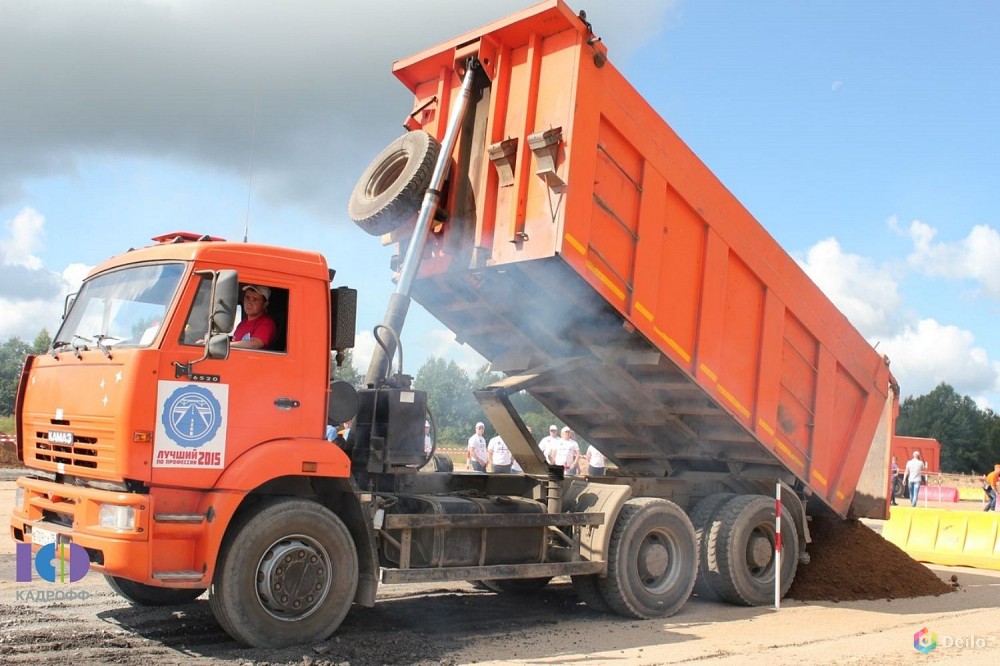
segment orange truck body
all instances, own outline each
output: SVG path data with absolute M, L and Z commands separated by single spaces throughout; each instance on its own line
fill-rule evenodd
M 905 466 L 906 462 L 912 458 L 914 451 L 920 451 L 922 460 L 927 464 L 926 471 L 941 473 L 940 457 L 941 443 L 934 438 L 926 438 L 895 435 L 892 440 L 891 455 L 897 459 L 897 463 L 901 469 Z
M 561 0 L 551 0 L 394 64 L 394 73 L 414 94 L 414 111 L 406 123 L 441 139 L 466 57 L 477 56 L 489 83 L 472 97 L 473 119 L 465 123 L 454 154 L 446 223 L 436 226 L 414 289 L 414 298 L 499 369 L 511 375 L 551 367 L 549 376 L 524 387 L 629 474 L 691 478 L 779 469 L 838 514 L 885 516 L 889 448 L 896 397 L 888 364 L 610 62 L 586 25 Z M 407 243 L 405 225 L 385 240 Z
M 229 519 L 249 491 L 281 477 L 349 477 L 351 463 L 343 451 L 324 440 L 329 357 L 328 341 L 331 322 L 309 314 L 325 312 L 330 275 L 324 258 L 317 253 L 239 243 L 195 242 L 159 244 L 127 252 L 94 268 L 92 277 L 137 265 L 177 266 L 179 294 L 162 315 L 158 331 L 145 348 L 109 348 L 109 356 L 94 347 L 78 353 L 69 350 L 29 358 L 18 406 L 17 439 L 20 457 L 27 467 L 61 477 L 64 482 L 24 477 L 19 482 L 26 492 L 23 507 L 15 507 L 11 527 L 14 540 L 40 542 L 29 526 L 44 520 L 72 535 L 72 543 L 89 550 L 92 569 L 152 585 L 207 587 Z M 183 341 L 188 313 L 193 308 L 198 282 L 194 272 L 236 267 L 247 282 L 271 284 L 295 294 L 297 301 L 289 308 L 288 337 L 283 354 L 234 349 L 227 360 L 205 360 L 197 366 L 201 383 L 220 402 L 217 456 L 201 446 L 190 458 L 163 435 L 165 395 L 176 386 L 175 361 L 190 362 L 203 354 L 203 345 Z M 101 504 L 134 507 L 134 524 L 127 529 L 99 525 Z M 280 409 L 274 401 L 286 395 L 300 401 L 296 409 Z M 53 432 L 73 432 L 72 440 L 60 441 Z M 71 483 L 74 477 L 87 479 L 91 487 Z M 121 488 L 125 480 L 139 488 Z

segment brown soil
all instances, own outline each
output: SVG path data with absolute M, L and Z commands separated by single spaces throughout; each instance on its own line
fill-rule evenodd
M 925 596 L 937 596 L 954 590 L 956 586 L 945 583 L 937 575 L 857 520 L 847 520 L 817 516 L 810 521 L 811 543 L 808 548 L 811 560 L 808 564 L 799 566 L 787 597 L 800 600 L 819 601 L 889 600 Z
M 13 440 L 7 440 L 3 441 L 0 441 L 0 467 L 19 467 L 20 463 L 17 459 L 15 444 Z

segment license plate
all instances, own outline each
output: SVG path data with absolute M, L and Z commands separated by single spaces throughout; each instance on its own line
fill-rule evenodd
M 57 541 L 57 533 L 43 528 L 33 527 L 31 533 L 32 543 L 36 545 L 42 546 L 58 542 Z

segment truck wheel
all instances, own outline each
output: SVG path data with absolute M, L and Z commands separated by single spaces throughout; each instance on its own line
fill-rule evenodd
M 644 619 L 668 616 L 679 610 L 690 596 L 696 578 L 698 554 L 694 529 L 688 517 L 680 507 L 668 500 L 652 498 L 637 498 L 626 501 L 613 527 L 609 549 L 607 577 L 598 579 L 598 589 L 612 611 L 623 616 Z
M 761 606 L 773 603 L 775 574 L 775 520 L 774 499 L 764 496 L 745 495 L 736 497 L 724 506 L 718 517 L 719 526 L 717 537 L 708 541 L 709 560 L 714 559 L 718 569 L 718 575 L 708 578 L 713 588 L 722 599 L 738 605 Z M 798 537 L 794 522 L 783 513 L 782 521 L 781 596 L 786 593 L 792 582 L 797 568 Z
M 341 520 L 326 508 L 314 502 L 300 499 L 280 498 L 263 504 L 229 529 L 217 566 L 209 597 L 212 610 L 221 626 L 236 640 L 260 648 L 278 648 L 325 639 L 336 630 L 350 609 L 358 583 L 358 558 L 351 536 Z
M 901 478 L 897 477 L 893 479 L 892 486 L 892 496 L 896 498 L 902 498 L 906 496 L 905 487 Z
M 348 204 L 348 214 L 361 229 L 374 236 L 391 232 L 419 211 L 423 196 L 430 183 L 440 148 L 438 141 L 426 131 L 416 130 L 407 133 L 393 142 L 382 151 L 364 171 L 353 191 Z
M 709 560 L 707 544 L 710 538 L 717 536 L 719 523 L 717 517 L 723 506 L 737 496 L 732 493 L 716 493 L 707 496 L 700 501 L 689 514 L 695 531 L 699 555 L 699 565 L 697 578 L 692 592 L 701 599 L 712 600 L 719 598 L 709 581 L 710 576 L 717 575 L 718 568 L 715 562 Z
M 537 592 L 546 587 L 551 580 L 551 577 L 543 577 L 539 578 L 511 579 L 496 579 L 479 581 L 485 588 L 498 593 L 521 594 L 529 594 Z
M 454 471 L 454 465 L 452 459 L 448 456 L 444 454 L 435 454 L 432 458 L 429 464 L 430 469 L 435 472 L 450 473 Z
M 111 588 L 120 596 L 124 598 L 134 605 L 148 607 L 181 605 L 191 603 L 204 592 L 206 588 L 168 588 L 152 586 L 113 576 L 105 575 L 105 579 Z
M 600 576 L 594 574 L 592 575 L 575 575 L 571 577 L 573 586 L 577 594 L 587 607 L 597 612 L 606 613 L 612 612 L 610 607 L 603 597 L 598 586 Z

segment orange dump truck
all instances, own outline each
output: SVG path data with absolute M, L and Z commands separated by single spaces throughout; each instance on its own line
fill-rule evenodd
M 95 267 L 71 303 L 49 353 L 28 358 L 19 387 L 16 418 L 19 457 L 32 473 L 19 480 L 10 532 L 22 551 L 59 543 L 135 605 L 187 603 L 205 592 L 220 625 L 238 641 L 270 647 L 320 640 L 334 632 L 353 604 L 373 605 L 380 583 L 477 580 L 500 592 L 539 590 L 554 576 L 569 576 L 587 605 L 632 618 L 669 617 L 693 594 L 760 606 L 787 590 L 807 549 L 809 512 L 885 516 L 895 393 L 886 363 L 609 63 L 588 23 L 552 0 L 396 64 L 395 73 L 416 95 L 406 134 L 375 159 L 352 193 L 348 212 L 361 227 L 400 245 L 397 282 L 363 388 L 330 381 L 330 356 L 353 346 L 355 290 L 331 286 L 334 274 L 320 254 L 174 232 Z M 476 395 L 526 473 L 423 472 L 434 453 L 425 449 L 426 394 L 391 367 L 410 299 L 414 298 L 507 375 Z M 605 477 L 568 476 L 544 460 L 508 396 L 527 390 L 617 464 L 617 474 Z M 351 420 L 349 435 L 326 440 L 327 426 Z M 775 489 L 782 490 L 781 537 L 776 539 Z

